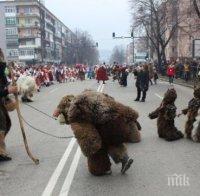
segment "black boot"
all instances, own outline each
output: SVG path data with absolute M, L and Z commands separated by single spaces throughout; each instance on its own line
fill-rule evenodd
M 125 173 L 131 166 L 133 162 L 133 159 L 131 159 L 127 157 L 127 159 L 126 157 L 123 161 L 122 159 L 122 166 L 121 173 L 124 174 L 125 174 Z
M 22 102 L 27 102 L 27 98 L 25 97 L 21 97 Z

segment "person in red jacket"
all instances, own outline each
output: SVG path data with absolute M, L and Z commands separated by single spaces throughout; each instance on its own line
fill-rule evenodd
M 169 83 L 172 84 L 173 82 L 173 81 L 175 74 L 175 68 L 174 64 L 172 64 L 168 66 L 167 70 L 167 74 L 169 79 Z
M 104 84 L 106 83 L 104 82 L 108 80 L 107 71 L 106 73 L 106 69 L 103 65 L 98 69 L 96 75 L 97 73 L 97 78 L 96 78 L 99 84 L 99 81 L 103 81 L 103 85 Z

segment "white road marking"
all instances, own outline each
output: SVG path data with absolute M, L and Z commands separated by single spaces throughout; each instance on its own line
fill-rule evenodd
M 99 91 L 99 92 L 103 92 L 104 88 L 105 88 L 105 84 L 103 84 Z
M 66 150 L 57 167 L 50 179 L 43 193 L 42 192 L 42 196 L 49 196 L 51 195 L 58 180 L 59 176 L 60 176 L 63 169 L 66 163 L 71 152 L 76 141 L 73 137 L 70 142 Z
M 102 87 L 103 83 L 100 83 L 99 88 L 98 86 L 97 92 L 100 92 L 100 90 Z
M 49 94 L 53 93 L 59 89 L 61 88 L 56 88 L 48 92 L 51 93 Z
M 155 94 L 158 98 L 163 99 L 163 97 L 156 93 L 157 94 Z
M 78 148 L 75 155 L 71 165 L 68 173 L 66 178 L 65 179 L 64 183 L 60 192 L 59 196 L 68 196 L 72 182 L 77 168 L 81 155 L 81 151 L 79 146 Z

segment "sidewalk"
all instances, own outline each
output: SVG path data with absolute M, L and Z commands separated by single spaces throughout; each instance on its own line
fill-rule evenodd
M 191 88 L 195 87 L 194 86 L 194 81 L 193 80 L 186 82 L 184 81 L 186 80 L 180 79 L 174 79 L 174 84 L 176 84 Z M 160 80 L 168 82 L 168 77 L 167 76 L 163 76 L 159 75 L 159 78 Z

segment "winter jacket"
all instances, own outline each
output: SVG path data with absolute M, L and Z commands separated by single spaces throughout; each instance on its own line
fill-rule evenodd
M 167 68 L 167 75 L 171 77 L 175 75 L 175 68 L 170 66 Z
M 137 73 L 136 86 L 136 87 L 141 89 L 143 91 L 147 91 L 149 87 L 149 72 L 147 71 L 141 71 Z

